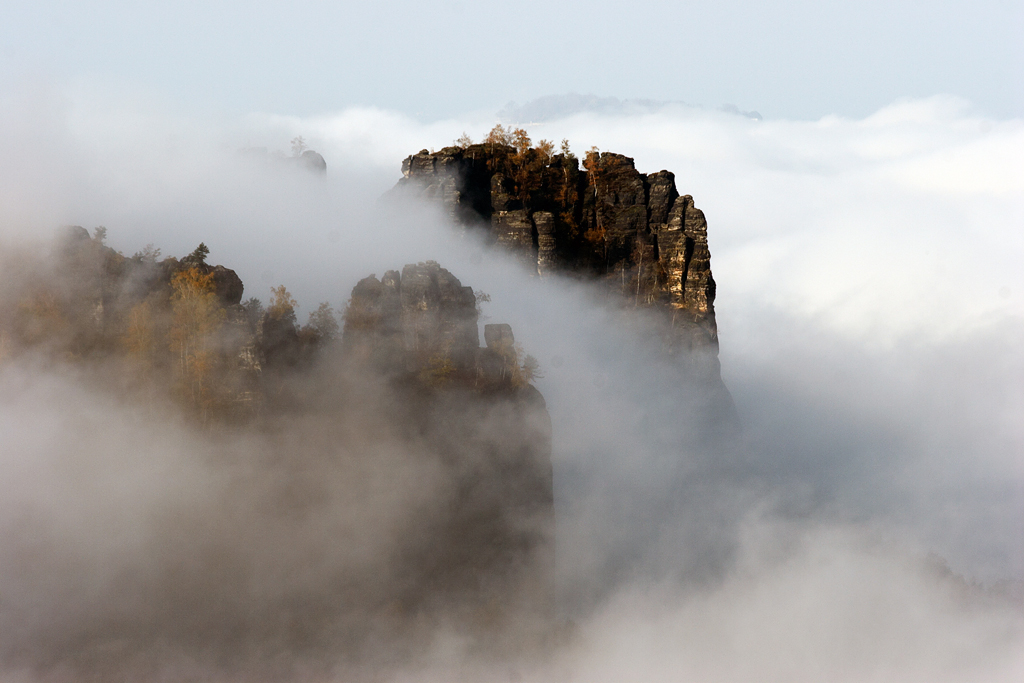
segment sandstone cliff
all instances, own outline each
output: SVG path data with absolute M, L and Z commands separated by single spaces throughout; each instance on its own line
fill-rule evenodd
M 410 194 L 442 201 L 454 219 L 471 230 L 481 231 L 492 242 L 515 253 L 542 277 L 558 272 L 596 278 L 622 305 L 663 310 L 673 332 L 666 339 L 671 351 L 702 350 L 716 352 L 718 342 L 714 308 L 715 284 L 711 271 L 706 219 L 689 194 L 680 196 L 670 171 L 644 174 L 637 171 L 631 158 L 615 153 L 588 153 L 582 164 L 566 149 L 559 155 L 546 148 L 489 142 L 461 147 L 448 147 L 433 153 L 423 150 L 403 160 L 402 177 L 392 195 Z

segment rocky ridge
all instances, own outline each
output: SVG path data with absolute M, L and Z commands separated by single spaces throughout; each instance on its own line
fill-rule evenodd
M 0 298 L 0 365 L 24 354 L 47 354 L 80 367 L 94 367 L 113 390 L 143 401 L 150 397 L 175 402 L 206 428 L 225 427 L 259 435 L 293 419 L 323 419 L 328 425 L 354 423 L 366 430 L 360 441 L 409 453 L 444 481 L 421 519 L 411 519 L 394 583 L 380 588 L 380 600 L 397 602 L 412 611 L 453 604 L 476 606 L 514 594 L 538 607 L 543 604 L 549 570 L 553 519 L 551 423 L 543 397 L 531 383 L 534 370 L 507 324 L 486 324 L 482 348 L 478 326 L 479 313 L 473 289 L 435 262 L 420 263 L 361 280 L 353 289 L 340 336 L 329 324 L 298 325 L 293 301 L 282 286 L 266 308 L 251 299 L 242 305 L 243 283 L 232 269 L 205 263 L 206 246 L 183 258 L 159 259 L 156 250 L 126 258 L 81 227 L 64 229 L 48 267 L 36 267 L 8 307 Z

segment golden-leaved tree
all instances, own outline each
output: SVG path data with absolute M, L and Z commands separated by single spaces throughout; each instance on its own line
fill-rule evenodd
M 269 316 L 275 320 L 283 320 L 288 321 L 294 324 L 296 319 L 295 309 L 299 306 L 294 298 L 286 289 L 284 285 L 279 286 L 271 288 L 272 295 L 270 303 L 267 309 Z
M 170 332 L 170 346 L 176 358 L 179 389 L 200 411 L 205 420 L 213 400 L 211 382 L 216 360 L 216 337 L 226 313 L 216 297 L 213 272 L 203 274 L 196 266 L 177 272 L 172 279 L 172 324 Z
M 143 372 L 147 372 L 151 365 L 155 346 L 156 332 L 154 328 L 154 318 L 151 305 L 147 299 L 130 308 L 125 320 L 125 332 L 122 338 L 122 344 L 129 358 L 135 361 Z

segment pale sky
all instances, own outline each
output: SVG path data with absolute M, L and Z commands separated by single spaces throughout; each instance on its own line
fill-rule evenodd
M 644 3 L 522 0 L 514 3 L 486 0 L 327 2 L 322 0 L 202 2 L 7 0 L 0 4 L 0 97 L 42 84 L 141 93 L 188 113 L 235 115 L 257 112 L 310 116 L 357 106 L 376 106 L 430 121 L 472 111 L 495 111 L 508 102 L 572 92 L 626 98 L 680 101 L 714 108 L 727 103 L 774 118 L 816 119 L 829 114 L 860 118 L 899 99 L 948 94 L 969 100 L 985 115 L 1001 118 L 1024 117 L 1024 3 L 1019 0 L 866 1 L 791 0 L 769 3 L 740 0 L 708 2 L 650 0 Z

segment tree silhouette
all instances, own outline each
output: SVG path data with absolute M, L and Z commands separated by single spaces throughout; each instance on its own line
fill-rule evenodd
M 333 341 L 338 335 L 339 329 L 339 325 L 333 309 L 328 302 L 322 302 L 316 310 L 310 313 L 307 327 L 309 327 L 320 341 L 327 342 Z
M 182 259 L 182 263 L 187 266 L 192 267 L 204 265 L 209 252 L 209 248 L 205 244 L 201 242 L 196 249 L 187 256 Z

